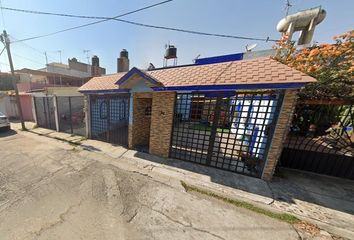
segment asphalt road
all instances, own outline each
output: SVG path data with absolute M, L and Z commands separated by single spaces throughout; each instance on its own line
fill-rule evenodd
M 13 131 L 0 133 L 0 240 L 24 239 L 28 240 L 35 239 L 83 239 L 87 240 L 94 239 L 106 240 L 117 239 L 260 239 L 299 239 L 298 234 L 290 225 L 219 201 L 187 193 L 182 188 L 140 173 L 138 169 L 121 169 L 111 164 L 109 159 L 98 157 L 85 150 L 78 150 L 66 143 L 29 133 L 18 133 Z

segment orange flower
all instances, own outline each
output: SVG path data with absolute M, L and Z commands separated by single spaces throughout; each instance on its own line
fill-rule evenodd
M 309 56 L 310 57 L 312 57 L 319 54 L 320 52 L 318 48 L 314 48 L 316 49 L 311 50 Z

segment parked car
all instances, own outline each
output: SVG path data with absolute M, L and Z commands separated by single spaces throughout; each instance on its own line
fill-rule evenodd
M 10 128 L 10 123 L 8 118 L 4 113 L 0 112 L 0 129 L 5 129 L 9 130 Z

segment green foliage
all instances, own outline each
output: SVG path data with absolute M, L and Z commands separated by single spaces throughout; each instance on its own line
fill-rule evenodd
M 284 213 L 279 213 L 271 211 L 270 210 L 259 207 L 247 202 L 233 199 L 202 189 L 189 185 L 182 181 L 181 180 L 181 184 L 184 188 L 186 192 L 196 192 L 200 194 L 206 195 L 222 201 L 233 205 L 237 207 L 243 208 L 272 218 L 277 219 L 281 221 L 286 222 L 290 224 L 295 224 L 300 222 L 302 221 L 295 216 L 290 214 Z

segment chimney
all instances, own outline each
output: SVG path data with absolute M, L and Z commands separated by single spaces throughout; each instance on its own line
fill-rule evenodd
M 129 64 L 128 51 L 125 49 L 124 49 L 120 52 L 120 56 L 117 60 L 117 72 L 128 72 L 129 70 Z
M 99 66 L 99 59 L 95 54 L 92 58 L 91 74 L 92 77 L 101 76 L 101 68 Z

